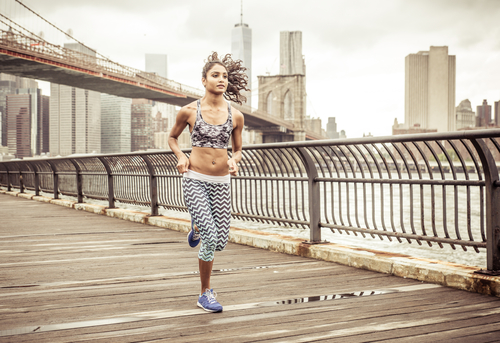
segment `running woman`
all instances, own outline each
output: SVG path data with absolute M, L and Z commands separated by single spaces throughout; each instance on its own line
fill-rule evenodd
M 182 107 L 178 113 L 168 141 L 170 147 L 178 159 L 177 170 L 184 175 L 182 184 L 185 201 L 191 216 L 191 230 L 188 235 L 188 242 L 191 247 L 196 247 L 201 239 L 201 246 L 198 254 L 201 290 L 197 305 L 209 312 L 221 312 L 223 308 L 216 300 L 216 294 L 211 287 L 210 281 L 215 251 L 222 251 L 227 245 L 231 214 L 230 191 L 230 175 L 236 176 L 238 172 L 238 163 L 241 159 L 242 137 L 244 118 L 241 112 L 233 108 L 226 99 L 241 104 L 247 99 L 239 92 L 247 89 L 247 76 L 240 60 L 233 61 L 230 54 L 225 55 L 221 60 L 215 51 L 208 58 L 202 72 L 202 83 L 205 88 L 205 95 L 199 100 Z M 179 148 L 178 138 L 188 124 L 191 133 L 192 149 L 189 159 Z M 231 137 L 232 155 L 228 158 L 227 148 Z

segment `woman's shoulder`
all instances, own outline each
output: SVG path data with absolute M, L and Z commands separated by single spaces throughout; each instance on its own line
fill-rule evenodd
M 196 115 L 197 107 L 197 101 L 194 101 L 182 107 L 181 108 L 178 113 L 178 115 L 185 116 L 187 116 Z

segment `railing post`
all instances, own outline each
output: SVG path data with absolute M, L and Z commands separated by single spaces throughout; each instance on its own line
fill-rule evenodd
M 98 158 L 104 166 L 107 172 L 108 178 L 108 200 L 109 204 L 108 208 L 115 208 L 114 197 L 114 190 L 113 177 L 112 172 L 106 160 L 102 157 L 98 157 Z
M 53 172 L 53 193 L 54 199 L 58 199 L 58 193 L 59 195 L 58 188 L 59 184 L 58 180 L 58 176 L 57 171 L 54 164 L 52 162 L 48 161 L 47 161 L 49 165 L 50 165 Z
M 34 174 L 34 181 L 35 195 L 38 196 L 39 196 L 40 183 L 39 176 L 37 168 L 37 165 L 30 162 L 28 162 L 32 169 Z
M 157 183 L 157 179 L 154 170 L 154 168 L 149 158 L 145 155 L 141 155 L 147 166 L 149 171 L 150 181 L 150 186 L 151 208 L 151 215 L 154 216 L 158 216 L 158 200 Z
M 481 160 L 485 178 L 486 202 L 486 226 L 487 248 L 487 272 L 500 272 L 500 192 L 499 175 L 496 163 L 486 143 L 481 139 L 471 139 L 472 143 L 476 149 Z
M 81 169 L 77 162 L 75 160 L 71 159 L 70 160 L 73 164 L 75 167 L 76 172 L 77 192 L 77 199 L 78 203 L 83 203 L 83 199 L 82 180 Z
M 22 172 L 19 167 L 19 189 L 20 193 L 24 193 L 24 184 Z
M 9 171 L 9 169 L 6 164 L 6 168 L 7 182 L 7 191 L 9 191 L 10 192 L 12 188 L 11 185 Z
M 318 176 L 316 167 L 314 163 L 307 150 L 303 147 L 299 147 L 298 150 L 299 154 L 302 158 L 308 177 L 308 191 L 309 205 L 310 227 L 310 243 L 321 243 L 320 213 L 320 193 L 319 184 L 315 181 Z

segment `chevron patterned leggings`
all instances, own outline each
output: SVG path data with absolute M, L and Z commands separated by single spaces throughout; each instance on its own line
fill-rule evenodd
M 184 177 L 183 180 L 183 188 L 184 198 L 190 214 L 200 232 L 201 238 L 201 246 L 198 256 L 200 260 L 207 261 L 213 261 L 215 251 L 222 251 L 227 244 L 229 231 L 231 214 L 230 199 L 230 184 L 226 183 L 212 183 Z

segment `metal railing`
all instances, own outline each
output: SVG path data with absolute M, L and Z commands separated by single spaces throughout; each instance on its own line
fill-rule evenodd
M 232 214 L 234 218 L 306 228 L 310 229 L 310 243 L 321 243 L 321 229 L 329 229 L 335 233 L 351 233 L 403 242 L 443 246 L 448 243 L 454 250 L 458 245 L 466 251 L 469 246 L 476 251 L 487 248 L 487 269 L 491 272 L 500 270 L 500 218 L 499 175 L 496 161 L 500 161 L 500 129 L 432 134 L 407 135 L 373 138 L 280 143 L 244 146 L 239 175 L 231 179 L 232 199 Z M 74 196 L 82 203 L 84 198 L 107 200 L 111 209 L 118 202 L 151 206 L 151 215 L 157 215 L 160 207 L 187 212 L 182 193 L 181 178 L 176 168 L 177 158 L 170 152 L 165 151 L 27 160 L 0 162 L 0 185 L 12 189 L 51 192 L 56 200 L 60 194 Z

